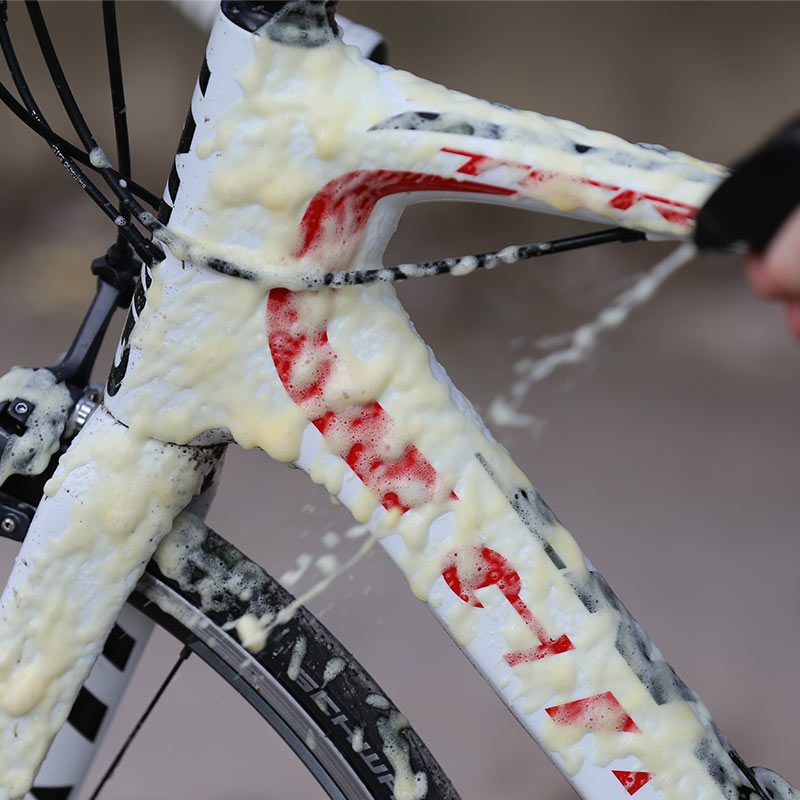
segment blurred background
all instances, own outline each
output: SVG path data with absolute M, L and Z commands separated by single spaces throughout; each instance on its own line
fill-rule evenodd
M 522 410 L 540 420 L 532 429 L 493 429 L 680 674 L 703 698 L 747 763 L 768 765 L 797 784 L 798 579 L 800 345 L 790 340 L 780 311 L 750 294 L 738 258 L 714 254 L 686 266 L 625 327 L 608 337 L 588 364 L 560 371 L 532 390 Z M 342 13 L 387 33 L 392 64 L 464 91 L 729 164 L 798 110 L 800 4 L 785 3 L 429 2 L 341 2 Z M 378 548 L 312 603 L 312 608 L 373 673 L 431 747 L 465 799 L 565 799 L 573 793 L 459 653 Z M 412 319 L 460 388 L 483 410 L 516 379 L 515 363 L 542 355 L 535 342 L 586 322 L 671 248 L 633 244 L 555 257 L 459 279 L 437 278 L 398 287 Z M 66 346 L 94 287 L 88 263 L 107 248 L 114 233 L 42 144 L 0 108 L 0 352 L 3 366 L 49 364 Z M 140 799 L 146 774 L 148 798 L 315 798 L 320 792 L 236 694 L 190 658 L 106 791 L 106 797 Z M 164 2 L 119 3 L 135 178 L 159 193 L 169 169 L 204 50 L 204 37 Z M 328 548 L 322 534 L 347 530 L 347 516 L 301 474 L 271 463 L 262 453 L 230 451 L 228 473 L 209 522 L 277 576 L 294 567 L 300 554 L 350 556 L 358 542 Z M 569 221 L 484 206 L 423 204 L 406 214 L 385 263 L 470 253 L 577 232 Z M 110 151 L 112 141 L 99 8 L 96 3 L 50 2 L 44 8 L 68 75 L 92 128 Z M 103 753 L 107 761 L 179 651 L 166 634 L 155 634 Z M 18 1 L 10 3 L 11 26 L 30 82 L 55 128 L 66 131 Z M 3 541 L 0 558 L 8 569 L 15 549 Z M 321 575 L 312 565 L 300 589 Z

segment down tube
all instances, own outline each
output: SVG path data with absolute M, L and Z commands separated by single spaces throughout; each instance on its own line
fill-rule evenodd
M 284 387 L 309 420 L 298 463 L 363 521 L 368 518 L 386 550 L 405 573 L 416 595 L 425 602 L 523 725 L 583 797 L 692 799 L 759 795 L 737 765 L 738 759 L 697 696 L 679 679 L 504 450 L 494 439 L 415 333 L 390 286 L 375 286 L 304 294 L 272 289 L 266 307 L 271 356 Z M 403 356 L 377 356 L 364 342 L 393 342 L 392 352 Z M 337 384 L 348 379 L 348 397 L 362 397 L 361 403 L 343 402 Z M 303 365 L 317 364 L 311 383 Z

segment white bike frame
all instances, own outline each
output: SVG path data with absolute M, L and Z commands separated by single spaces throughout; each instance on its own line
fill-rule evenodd
M 669 780 L 657 771 L 641 770 L 644 750 L 637 748 L 634 737 L 649 735 L 641 715 L 627 710 L 628 703 L 653 702 L 657 706 L 676 704 L 670 711 L 683 715 L 685 706 L 692 707 L 704 721 L 704 712 L 694 697 L 680 684 L 674 683 L 656 652 L 640 639 L 639 631 L 634 627 L 627 629 L 628 644 L 620 646 L 619 636 L 615 638 L 616 646 L 602 656 L 603 660 L 621 657 L 630 666 L 631 648 L 647 653 L 653 672 L 645 671 L 651 700 L 632 699 L 623 703 L 618 699 L 626 690 L 611 684 L 601 692 L 587 673 L 557 701 L 540 702 L 516 693 L 518 676 L 513 670 L 521 663 L 532 663 L 562 656 L 578 648 L 579 628 L 575 628 L 577 616 L 596 613 L 596 603 L 609 602 L 611 610 L 617 610 L 614 600 L 609 600 L 601 583 L 590 572 L 585 580 L 567 581 L 584 607 L 584 611 L 568 610 L 562 617 L 551 608 L 553 619 L 546 625 L 540 624 L 530 612 L 533 600 L 508 587 L 514 584 L 516 571 L 521 573 L 524 591 L 534 593 L 530 580 L 515 561 L 514 568 L 507 566 L 514 554 L 530 547 L 530 541 L 522 538 L 514 547 L 506 537 L 502 547 L 488 548 L 484 545 L 481 557 L 501 571 L 504 581 L 474 582 L 471 589 L 465 589 L 466 603 L 454 593 L 454 587 L 467 585 L 466 566 L 455 560 L 443 564 L 443 577 L 437 580 L 437 613 L 444 618 L 458 616 L 462 607 L 469 608 L 475 630 L 465 632 L 467 650 L 489 680 L 505 694 L 505 699 L 532 733 L 549 740 L 551 752 L 561 753 L 555 760 L 585 796 L 613 796 L 621 787 L 629 792 L 634 789 L 642 799 L 650 792 L 670 792 Z M 218 99 L 223 107 L 231 101 L 231 82 L 245 64 L 247 39 L 236 26 L 221 17 L 212 40 L 209 60 L 210 74 L 205 88 L 201 85 L 196 92 L 193 107 L 195 118 L 216 121 L 222 112 L 222 108 L 208 107 L 208 96 Z M 551 544 L 544 546 L 543 552 L 556 571 L 581 569 L 569 542 L 562 530 L 538 504 L 533 495 L 517 494 L 519 484 L 505 483 L 489 462 L 489 458 L 480 456 L 476 460 L 492 485 L 499 486 L 500 495 L 509 493 L 509 507 L 518 519 L 511 524 L 522 522 L 521 533 L 541 542 L 543 527 L 553 529 L 545 536 Z M 179 158 L 180 194 L 173 193 L 166 195 L 185 216 L 170 222 L 180 230 L 187 230 L 189 216 L 200 193 L 196 187 L 204 185 L 201 163 L 196 169 L 188 164 L 193 151 L 189 150 L 183 164 Z M 497 638 L 497 619 L 489 621 L 491 615 L 498 615 L 501 625 L 519 625 L 520 618 L 536 636 L 539 644 L 509 653 L 508 642 Z M 715 731 L 709 729 L 689 749 L 701 761 L 719 766 L 724 754 L 717 751 L 718 741 L 714 739 Z M 307 426 L 298 464 L 310 470 L 314 470 L 321 439 L 319 427 Z M 711 781 L 703 791 L 693 788 L 678 796 L 715 796 L 713 792 L 741 784 L 741 778 L 729 765 L 724 767 L 724 780 Z M 348 475 L 338 497 L 347 505 L 352 505 L 361 490 L 357 472 L 353 470 L 355 477 Z M 126 399 L 123 392 L 121 401 L 112 400 L 108 406 L 121 420 L 130 417 L 131 411 L 125 408 L 125 400 L 134 406 L 139 400 L 132 394 Z M 384 542 L 395 559 L 403 562 L 409 544 L 390 536 Z M 474 613 L 490 603 L 490 594 L 474 594 L 480 589 L 486 589 L 502 583 L 501 591 L 489 613 Z M 633 741 L 624 755 L 613 755 L 615 745 L 609 743 L 615 733 Z M 212 290 L 224 280 L 213 274 L 198 270 L 196 280 L 207 281 Z M 183 270 L 185 266 L 171 256 L 160 268 L 165 275 L 169 270 Z M 603 742 L 611 760 L 598 755 L 596 740 L 600 734 L 609 734 Z M 656 678 L 665 680 L 670 692 L 659 701 L 659 691 L 652 683 Z M 484 154 L 470 155 L 460 151 L 466 162 L 452 165 L 450 171 L 455 172 Z M 566 736 L 558 742 L 558 732 L 566 728 L 591 734 L 587 737 Z M 508 659 L 509 655 L 523 653 L 536 650 L 531 659 Z M 543 632 L 547 627 L 560 630 L 562 626 L 570 632 L 557 635 Z M 202 140 L 202 122 L 198 132 L 191 144 Z M 33 536 L 27 552 L 35 552 L 36 540 Z M 685 778 L 690 769 L 683 763 L 680 775 Z M 455 493 L 461 498 L 460 484 L 456 483 Z M 470 455 L 460 453 L 455 457 L 460 460 Z M 281 313 L 279 308 L 272 313 L 275 318 Z M 437 378 L 444 380 L 443 373 L 437 372 Z M 237 63 L 238 57 L 245 57 L 245 62 Z M 500 178 L 493 186 L 504 185 Z M 469 417 L 469 410 L 462 406 L 462 410 Z M 576 586 L 585 588 L 583 596 Z M 390 509 L 398 504 L 387 503 Z M 652 722 L 653 730 L 660 723 Z M 723 750 L 728 745 L 722 740 Z

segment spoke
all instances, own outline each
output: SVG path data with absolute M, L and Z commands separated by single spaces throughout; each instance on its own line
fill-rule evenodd
M 95 800 L 111 777 L 127 751 L 129 747 L 153 709 L 180 668 L 192 652 L 189 646 L 185 645 L 182 649 L 177 660 L 161 685 L 124 742 L 89 799 Z

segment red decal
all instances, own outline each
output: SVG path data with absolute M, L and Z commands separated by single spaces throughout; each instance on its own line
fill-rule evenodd
M 347 249 L 347 253 L 341 256 L 344 267 L 360 241 L 360 237 L 378 200 L 386 196 L 403 192 L 440 191 L 479 193 L 497 195 L 513 195 L 514 190 L 496 186 L 430 174 L 406 171 L 374 170 L 360 170 L 349 173 L 329 182 L 312 198 L 300 224 L 301 240 L 295 256 L 302 257 L 314 249 L 323 245 Z
M 344 412 L 335 413 L 325 406 L 324 389 L 337 358 L 328 340 L 326 327 L 316 328 L 302 319 L 297 295 L 285 289 L 273 289 L 269 295 L 267 306 L 269 345 L 277 373 L 292 400 L 299 405 L 328 442 L 329 446 L 343 458 L 368 488 L 378 494 L 385 509 L 399 507 L 403 512 L 428 501 L 432 498 L 438 485 L 438 477 L 433 467 L 411 443 L 398 447 L 396 440 L 398 434 L 391 418 L 378 402 L 356 405 Z
M 532 661 L 574 649 L 573 645 L 566 634 L 556 639 L 551 638 L 520 598 L 521 582 L 519 575 L 502 555 L 488 548 L 476 548 L 469 550 L 467 557 L 460 560 L 463 571 L 459 572 L 459 555 L 457 552 L 450 555 L 450 564 L 442 573 L 445 580 L 451 590 L 464 602 L 479 608 L 484 608 L 475 595 L 476 590 L 492 586 L 497 587 L 541 643 L 538 647 L 504 655 L 505 661 L 511 666 Z
M 612 207 L 621 210 L 627 210 L 644 198 L 644 195 L 630 190 L 625 190 L 613 198 L 608 204 Z
M 652 778 L 652 774 L 648 772 L 638 771 L 612 770 L 612 772 L 629 794 L 633 795 Z
M 477 176 L 491 169 L 499 166 L 503 166 L 519 170 L 525 172 L 530 172 L 531 167 L 525 164 L 506 161 L 492 157 L 449 148 L 442 148 L 442 152 L 451 154 L 464 156 L 469 160 L 456 170 L 459 173 Z
M 330 181 L 316 193 L 309 203 L 300 224 L 300 240 L 294 255 L 298 258 L 323 245 L 336 254 L 340 266 L 346 266 L 359 244 L 365 227 L 376 204 L 381 198 L 397 193 L 427 191 L 448 191 L 508 196 L 516 194 L 517 189 L 421 172 L 390 170 L 357 170 Z M 495 167 L 504 166 L 525 173 L 517 182 L 520 188 L 559 177 L 576 183 L 598 187 L 613 193 L 608 206 L 623 211 L 643 201 L 653 203 L 656 211 L 670 223 L 690 227 L 697 213 L 694 207 L 658 196 L 643 194 L 586 178 L 564 176 L 536 169 L 529 165 L 502 160 L 481 154 L 447 148 L 443 148 L 442 152 L 465 157 L 466 161 L 455 171 L 461 175 L 478 176 Z
M 681 208 L 672 208 L 655 205 L 655 209 L 665 220 L 671 223 L 691 227 L 697 215 L 697 210 L 691 207 L 685 206 Z M 652 198 L 660 202 L 664 202 L 659 198 Z M 674 204 L 678 206 L 683 204 Z
M 607 692 L 545 709 L 552 720 L 558 724 L 580 727 L 587 730 L 598 731 L 614 731 L 638 733 L 642 732 L 611 692 Z
M 519 185 L 522 187 L 529 187 L 537 184 L 541 184 L 555 177 L 554 173 L 538 170 L 531 170 L 526 177 L 519 181 Z
M 690 227 L 697 215 L 697 208 L 690 205 L 659 196 L 646 194 L 623 188 L 617 185 L 600 182 L 592 179 L 559 174 L 536 169 L 530 165 L 502 160 L 466 151 L 443 148 L 442 152 L 463 156 L 468 159 L 456 172 L 476 176 L 501 165 L 528 173 L 518 181 L 518 185 L 522 188 L 557 178 L 584 185 L 598 187 L 614 194 L 608 202 L 608 206 L 617 210 L 625 211 L 643 201 L 651 203 L 657 212 L 669 223 Z
M 457 170 L 458 173 L 477 176 L 486 171 L 505 162 L 503 162 L 491 157 L 448 148 L 442 148 L 442 152 L 465 156 L 469 160 Z

